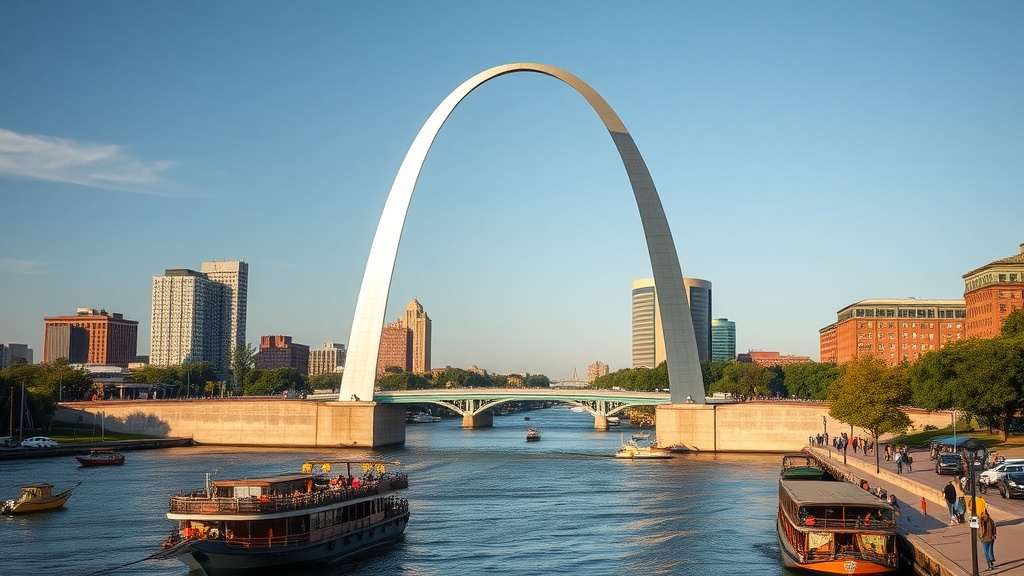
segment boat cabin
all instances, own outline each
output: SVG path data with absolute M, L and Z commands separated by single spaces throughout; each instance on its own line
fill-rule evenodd
M 313 479 L 307 474 L 293 473 L 264 478 L 214 481 L 213 496 L 221 498 L 247 498 L 251 497 L 262 498 L 291 495 L 297 493 L 307 493 L 312 491 Z

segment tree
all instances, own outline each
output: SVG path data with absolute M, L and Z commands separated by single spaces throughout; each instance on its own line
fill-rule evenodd
M 306 393 L 310 392 L 308 381 L 304 375 L 294 368 L 290 367 L 282 367 L 258 371 L 258 377 L 248 379 L 252 380 L 243 388 L 244 395 L 266 395 L 279 394 L 289 390 Z
M 527 375 L 523 385 L 527 388 L 549 388 L 551 383 L 549 378 L 547 376 L 538 374 Z
M 867 431 L 873 439 L 876 446 L 881 435 L 889 433 L 902 433 L 910 426 L 911 420 L 901 408 L 908 403 L 913 394 L 908 368 L 904 366 L 890 367 L 882 360 L 870 355 L 860 355 L 845 365 L 843 373 L 832 386 L 828 397 L 830 404 L 829 415 L 835 419 L 851 425 L 860 427 Z M 876 450 L 876 473 L 878 469 L 878 450 Z
M 714 361 L 701 362 L 701 371 L 706 395 L 710 393 L 710 389 L 712 384 L 722 379 L 724 375 L 725 368 L 730 365 L 736 362 L 733 360 L 718 360 Z
M 310 386 L 314 391 L 321 390 L 331 390 L 336 392 L 340 390 L 342 378 L 342 373 L 332 372 L 330 373 L 326 373 L 314 375 L 309 377 L 309 382 Z
M 1020 308 L 1010 313 L 1004 320 L 1001 329 L 1001 335 L 1006 336 L 1024 335 L 1024 308 Z
M 232 352 L 231 361 L 231 373 L 236 385 L 243 389 L 255 367 L 255 357 L 256 351 L 251 343 L 243 344 L 239 343 Z
M 783 368 L 785 385 L 791 397 L 805 399 L 823 400 L 827 399 L 830 387 L 839 377 L 843 370 L 834 363 L 826 363 L 807 362 L 787 365 Z
M 770 394 L 769 386 L 774 374 L 766 367 L 750 362 L 734 362 L 724 368 L 722 378 L 712 384 L 710 388 L 711 393 L 722 392 L 745 396 L 761 396 Z

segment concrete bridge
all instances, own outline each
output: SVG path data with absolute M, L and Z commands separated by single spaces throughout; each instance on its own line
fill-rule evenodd
M 455 388 L 448 389 L 412 390 L 375 392 L 373 401 L 386 404 L 414 404 L 433 403 L 449 409 L 463 416 L 463 428 L 490 427 L 493 422 L 493 408 L 506 403 L 522 401 L 550 401 L 563 402 L 582 407 L 595 417 L 595 429 L 604 430 L 608 428 L 607 417 L 620 413 L 629 407 L 671 404 L 670 393 L 599 389 L 495 388 Z M 335 398 L 336 394 L 323 394 L 307 397 L 314 400 L 329 400 Z

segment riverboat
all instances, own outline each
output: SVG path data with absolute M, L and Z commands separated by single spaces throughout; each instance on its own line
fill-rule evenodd
M 808 454 L 802 453 L 784 454 L 780 475 L 783 479 L 798 480 L 802 479 L 807 480 L 821 480 L 826 479 L 826 472 L 815 458 Z
M 870 574 L 894 572 L 899 568 L 896 537 L 896 518 L 892 507 L 872 494 L 847 482 L 823 480 L 805 480 L 779 479 L 779 506 L 777 518 L 777 533 L 783 565 L 815 572 L 831 574 Z
M 538 441 L 541 439 L 541 435 L 540 431 L 536 428 L 527 428 L 526 435 L 526 441 L 529 442 L 534 441 Z
M 88 455 L 75 456 L 82 467 L 111 466 L 122 465 L 125 461 L 125 457 L 119 452 L 107 449 L 92 449 Z
M 301 473 L 287 473 L 259 478 L 207 481 L 207 487 L 187 495 L 181 493 L 170 498 L 167 518 L 177 522 L 177 529 L 163 544 L 163 550 L 154 557 L 176 558 L 193 570 L 201 570 L 209 576 L 279 574 L 298 569 L 327 565 L 352 555 L 394 541 L 403 534 L 410 516 L 408 500 L 395 495 L 394 491 L 409 487 L 406 474 L 388 471 L 387 466 L 399 464 L 375 461 L 312 461 L 304 463 Z M 360 476 L 352 476 L 353 467 L 362 468 Z
M 32 483 L 21 486 L 22 494 L 17 500 L 8 500 L 0 505 L 0 513 L 12 515 L 51 511 L 62 508 L 80 482 L 68 490 L 55 495 L 51 492 L 54 486 L 47 483 Z
M 407 420 L 407 422 L 416 423 L 432 423 L 441 421 L 441 417 L 437 416 L 433 416 L 429 414 L 425 413 L 417 413 L 413 415 L 412 420 Z

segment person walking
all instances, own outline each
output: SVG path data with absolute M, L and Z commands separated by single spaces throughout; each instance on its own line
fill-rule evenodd
M 894 456 L 895 461 L 897 470 L 897 474 L 902 474 L 903 467 L 902 452 L 897 451 Z
M 950 525 L 957 523 L 956 515 L 954 510 L 954 506 L 957 501 L 957 491 L 953 480 L 951 479 L 943 489 L 942 492 L 945 503 L 946 502 L 949 513 Z
M 994 543 L 996 539 L 996 526 L 986 507 L 979 518 L 979 523 L 980 531 L 979 535 L 984 555 L 988 565 L 988 569 L 991 570 L 995 568 Z

